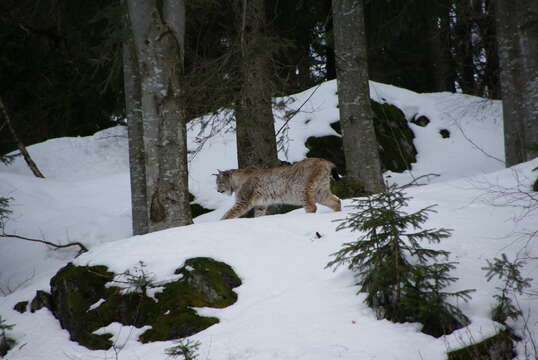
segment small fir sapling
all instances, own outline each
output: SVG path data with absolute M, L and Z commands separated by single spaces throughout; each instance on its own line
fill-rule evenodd
M 524 278 L 521 273 L 521 268 L 525 265 L 525 261 L 521 259 L 517 259 L 512 262 L 507 258 L 506 254 L 502 253 L 501 258 L 495 258 L 492 260 L 487 259 L 487 266 L 481 268 L 486 271 L 486 278 L 489 283 L 495 276 L 502 281 L 502 286 L 495 288 L 500 292 L 493 296 L 497 303 L 492 310 L 492 319 L 503 324 L 509 319 L 515 320 L 522 314 L 521 310 L 515 306 L 511 297 L 514 294 L 522 295 L 526 289 L 531 286 L 532 278 Z
M 11 199 L 8 198 L 0 197 L 0 232 L 3 233 L 5 225 L 6 220 L 7 221 L 8 217 L 11 212 L 11 210 L 9 210 L 9 203 Z
M 181 339 L 175 342 L 177 343 L 172 347 L 166 349 L 165 352 L 170 358 L 184 360 L 194 360 L 198 359 L 198 349 L 201 343 L 198 341 L 193 341 L 189 339 Z
M 114 283 L 120 284 L 124 289 L 123 293 L 137 293 L 147 295 L 148 289 L 153 288 L 158 286 L 155 282 L 153 274 L 146 271 L 146 265 L 143 261 L 139 261 L 138 266 L 134 266 L 132 271 L 128 270 L 120 274 L 114 279 Z
M 6 354 L 13 346 L 15 343 L 15 341 L 7 336 L 6 331 L 10 330 L 15 326 L 11 324 L 7 324 L 5 320 L 0 316 L 0 358 Z
M 337 230 L 348 229 L 362 234 L 356 241 L 345 243 L 341 249 L 332 255 L 333 259 L 326 266 L 335 268 L 345 265 L 356 274 L 361 292 L 366 293 L 365 303 L 376 311 L 378 317 L 397 322 L 416 321 L 424 323 L 423 332 L 435 336 L 446 334 L 468 323 L 468 319 L 459 308 L 447 302 L 448 297 L 466 301 L 470 299 L 470 290 L 447 292 L 443 290 L 458 279 L 449 275 L 457 263 L 448 261 L 449 252 L 422 247 L 421 242 L 437 243 L 450 236 L 451 230 L 443 228 L 437 229 L 421 229 L 431 212 L 435 212 L 432 205 L 413 213 L 405 212 L 410 197 L 403 192 L 405 188 L 390 184 L 385 191 L 363 198 L 353 199 L 352 210 L 345 219 L 340 220 Z

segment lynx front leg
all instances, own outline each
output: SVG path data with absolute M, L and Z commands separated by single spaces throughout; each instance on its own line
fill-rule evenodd
M 235 204 L 234 205 L 234 206 L 225 213 L 221 219 L 222 220 L 236 218 L 240 216 L 249 210 L 252 206 L 250 202 L 239 202 Z

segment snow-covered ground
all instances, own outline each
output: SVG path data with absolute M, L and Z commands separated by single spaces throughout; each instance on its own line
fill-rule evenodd
M 516 256 L 538 256 L 537 241 L 528 243 L 523 233 L 537 229 L 535 213 L 520 219 L 518 208 L 504 206 L 510 199 L 496 199 L 491 190 L 497 187 L 520 187 L 527 189 L 538 174 L 532 171 L 538 164 L 537 160 L 505 170 L 500 103 L 469 96 L 445 93 L 421 94 L 378 83 L 371 83 L 371 94 L 374 99 L 395 104 L 403 110 L 409 120 L 424 114 L 432 121 L 426 128 L 411 124 L 419 159 L 411 171 L 401 174 L 385 173 L 387 180 L 403 184 L 420 175 L 436 173 L 429 185 L 411 188 L 408 193 L 413 196 L 409 212 L 434 204 L 439 204 L 425 226 L 454 228 L 453 236 L 436 246 L 450 251 L 452 260 L 460 262 L 453 274 L 460 279 L 449 290 L 476 289 L 471 301 L 459 305 L 472 322 L 470 326 L 439 339 L 420 333 L 418 324 L 394 324 L 377 318 L 363 303 L 348 269 L 324 270 L 330 254 L 358 235 L 345 231 L 335 232 L 336 220 L 344 218 L 347 211 L 337 213 L 320 206 L 317 214 L 306 214 L 300 209 L 287 214 L 251 219 L 217 221 L 234 199 L 216 192 L 212 174 L 217 169 L 236 168 L 235 137 L 230 125 L 224 125 L 210 138 L 202 142 L 211 129 L 200 119 L 190 124 L 189 140 L 190 158 L 190 189 L 199 204 L 216 210 L 197 218 L 194 225 L 131 238 L 130 199 L 126 130 L 122 127 L 112 128 L 84 138 L 61 138 L 30 146 L 29 151 L 47 179 L 34 178 L 20 158 L 9 167 L 0 166 L 0 196 L 13 198 L 11 216 L 5 232 L 62 243 L 80 241 L 92 250 L 74 260 L 79 264 L 105 264 L 118 273 L 133 268 L 142 260 L 157 280 L 169 279 L 177 268 L 189 257 L 209 256 L 230 264 L 242 279 L 237 303 L 225 309 L 197 309 L 200 314 L 217 316 L 221 322 L 192 337 L 201 342 L 200 358 L 213 360 L 318 359 L 446 359 L 446 351 L 494 334 L 500 325 L 488 320 L 497 281 L 486 282 L 482 268 L 487 260 L 505 253 L 512 259 Z M 47 310 L 21 314 L 12 309 L 16 302 L 33 299 L 36 290 L 49 290 L 49 281 L 58 269 L 73 259 L 74 249 L 54 251 L 39 245 L 10 238 L 0 239 L 0 288 L 14 293 L 0 298 L 0 316 L 16 326 L 8 333 L 18 341 L 6 359 L 105 359 L 117 357 L 114 351 L 90 351 L 69 340 L 68 334 Z M 329 124 L 338 120 L 334 80 L 296 95 L 289 106 L 297 108 L 311 95 L 301 112 L 291 120 L 287 134 L 289 140 L 279 154 L 283 160 L 300 161 L 307 152 L 304 142 L 307 137 L 335 134 Z M 164 359 L 164 350 L 173 342 L 139 343 L 135 340 L 143 330 L 112 324 L 105 330 L 115 333 L 119 359 Z M 538 305 L 535 298 L 521 295 L 518 299 L 533 335 L 538 333 Z M 538 272 L 538 262 L 527 263 L 524 276 L 531 277 Z M 450 130 L 450 137 L 444 140 L 438 132 L 442 129 Z M 275 125 L 277 131 L 284 123 L 279 118 Z M 523 335 L 522 322 L 514 325 Z M 524 353 L 522 342 L 519 347 L 522 360 Z

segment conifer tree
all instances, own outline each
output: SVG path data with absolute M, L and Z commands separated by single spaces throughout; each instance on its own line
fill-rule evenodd
M 346 219 L 341 219 L 337 230 L 349 229 L 363 233 L 356 241 L 345 243 L 341 249 L 332 255 L 334 259 L 328 263 L 327 267 L 335 267 L 345 265 L 355 273 L 361 292 L 367 293 L 365 302 L 376 311 L 378 317 L 397 322 L 416 321 L 424 323 L 423 332 L 435 336 L 449 333 L 467 323 L 468 319 L 458 308 L 445 300 L 451 297 L 468 300 L 472 290 L 453 292 L 444 291 L 445 288 L 458 279 L 449 275 L 456 263 L 448 261 L 449 252 L 423 247 L 421 242 L 437 243 L 450 236 L 451 230 L 445 228 L 435 229 L 422 229 L 423 224 L 428 218 L 428 214 L 434 212 L 433 205 L 412 213 L 405 212 L 410 197 L 404 193 L 404 188 L 391 185 L 383 192 L 364 198 L 353 199 L 353 210 Z
M 12 348 L 15 343 L 15 341 L 7 336 L 6 331 L 12 329 L 14 325 L 10 324 L 6 324 L 8 323 L 0 316 L 0 358 L 7 354 L 8 351 Z

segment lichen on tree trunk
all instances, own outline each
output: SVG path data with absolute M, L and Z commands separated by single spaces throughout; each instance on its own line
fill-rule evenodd
M 146 191 L 145 200 L 145 211 L 148 222 L 148 231 L 154 231 L 192 223 L 189 203 L 186 134 L 185 118 L 182 91 L 180 80 L 183 72 L 184 30 L 185 23 L 184 4 L 182 0 L 146 1 L 142 2 L 128 0 L 129 16 L 138 63 L 138 74 L 140 78 L 140 109 L 142 116 L 145 182 Z

